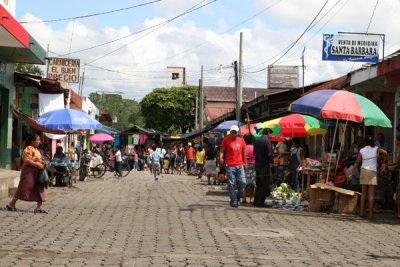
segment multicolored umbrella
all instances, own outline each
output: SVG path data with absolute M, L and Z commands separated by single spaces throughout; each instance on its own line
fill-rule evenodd
M 361 123 L 362 121 L 367 126 L 371 126 L 392 127 L 390 120 L 387 117 L 372 101 L 360 95 L 343 90 L 334 90 L 328 89 L 326 90 L 319 90 L 306 95 L 293 102 L 289 108 L 290 111 L 313 115 L 318 117 L 336 119 L 347 120 Z
M 315 135 L 321 135 L 326 134 L 327 130 L 327 126 L 316 118 L 307 115 L 297 114 L 291 114 L 286 116 L 257 124 L 256 127 L 260 129 L 265 128 L 270 128 L 273 132 L 273 136 L 279 135 L 283 137 L 304 137 L 308 135 L 314 136 Z
M 242 125 L 240 128 L 240 133 L 243 135 L 249 134 L 253 132 L 256 126 L 256 124 L 250 124 L 250 133 L 249 131 L 249 127 L 246 125 Z

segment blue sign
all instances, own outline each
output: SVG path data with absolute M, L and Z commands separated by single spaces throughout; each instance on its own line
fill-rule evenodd
M 371 62 L 375 63 L 379 61 L 379 52 L 380 36 L 376 35 L 343 35 L 323 34 L 323 41 L 322 60 L 335 61 L 365 62 Z

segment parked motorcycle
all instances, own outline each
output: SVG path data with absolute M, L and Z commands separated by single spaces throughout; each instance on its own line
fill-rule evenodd
M 80 160 L 79 176 L 79 180 L 82 181 L 83 181 L 88 177 L 90 169 L 90 162 L 92 158 L 91 153 L 86 149 L 82 152 Z

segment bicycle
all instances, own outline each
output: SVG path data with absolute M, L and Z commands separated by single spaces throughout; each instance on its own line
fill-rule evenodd
M 116 171 L 114 166 L 111 165 L 108 159 L 107 159 L 90 170 L 93 177 L 96 178 L 102 178 L 107 170 L 115 173 L 116 176 Z M 129 164 L 127 162 L 125 157 L 121 163 L 121 173 L 122 173 L 121 177 L 125 177 L 130 173 L 131 169 Z

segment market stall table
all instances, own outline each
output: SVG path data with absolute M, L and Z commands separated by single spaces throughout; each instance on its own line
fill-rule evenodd
M 304 182 L 305 174 L 307 179 L 306 182 L 306 187 L 307 193 L 310 187 L 311 177 L 311 175 L 319 174 L 317 175 L 327 174 L 328 170 L 324 168 L 304 168 L 300 170 L 301 174 L 302 181 L 301 182 L 301 193 L 300 198 L 303 198 L 304 188 Z M 307 194 L 307 200 L 309 196 L 308 195 L 310 194 Z
M 74 176 L 74 181 L 76 181 L 76 175 L 77 175 L 76 171 L 77 163 L 75 162 L 54 161 L 51 161 L 47 163 L 48 168 L 49 167 L 55 167 L 56 169 L 55 173 L 58 174 L 63 174 L 65 178 L 65 176 L 69 175 L 69 178 L 68 183 L 69 187 L 72 187 L 72 176 Z M 65 168 L 65 172 L 59 171 L 59 168 Z M 57 183 L 57 179 L 56 181 L 56 185 L 60 185 Z M 58 171 L 57 169 L 58 167 Z

